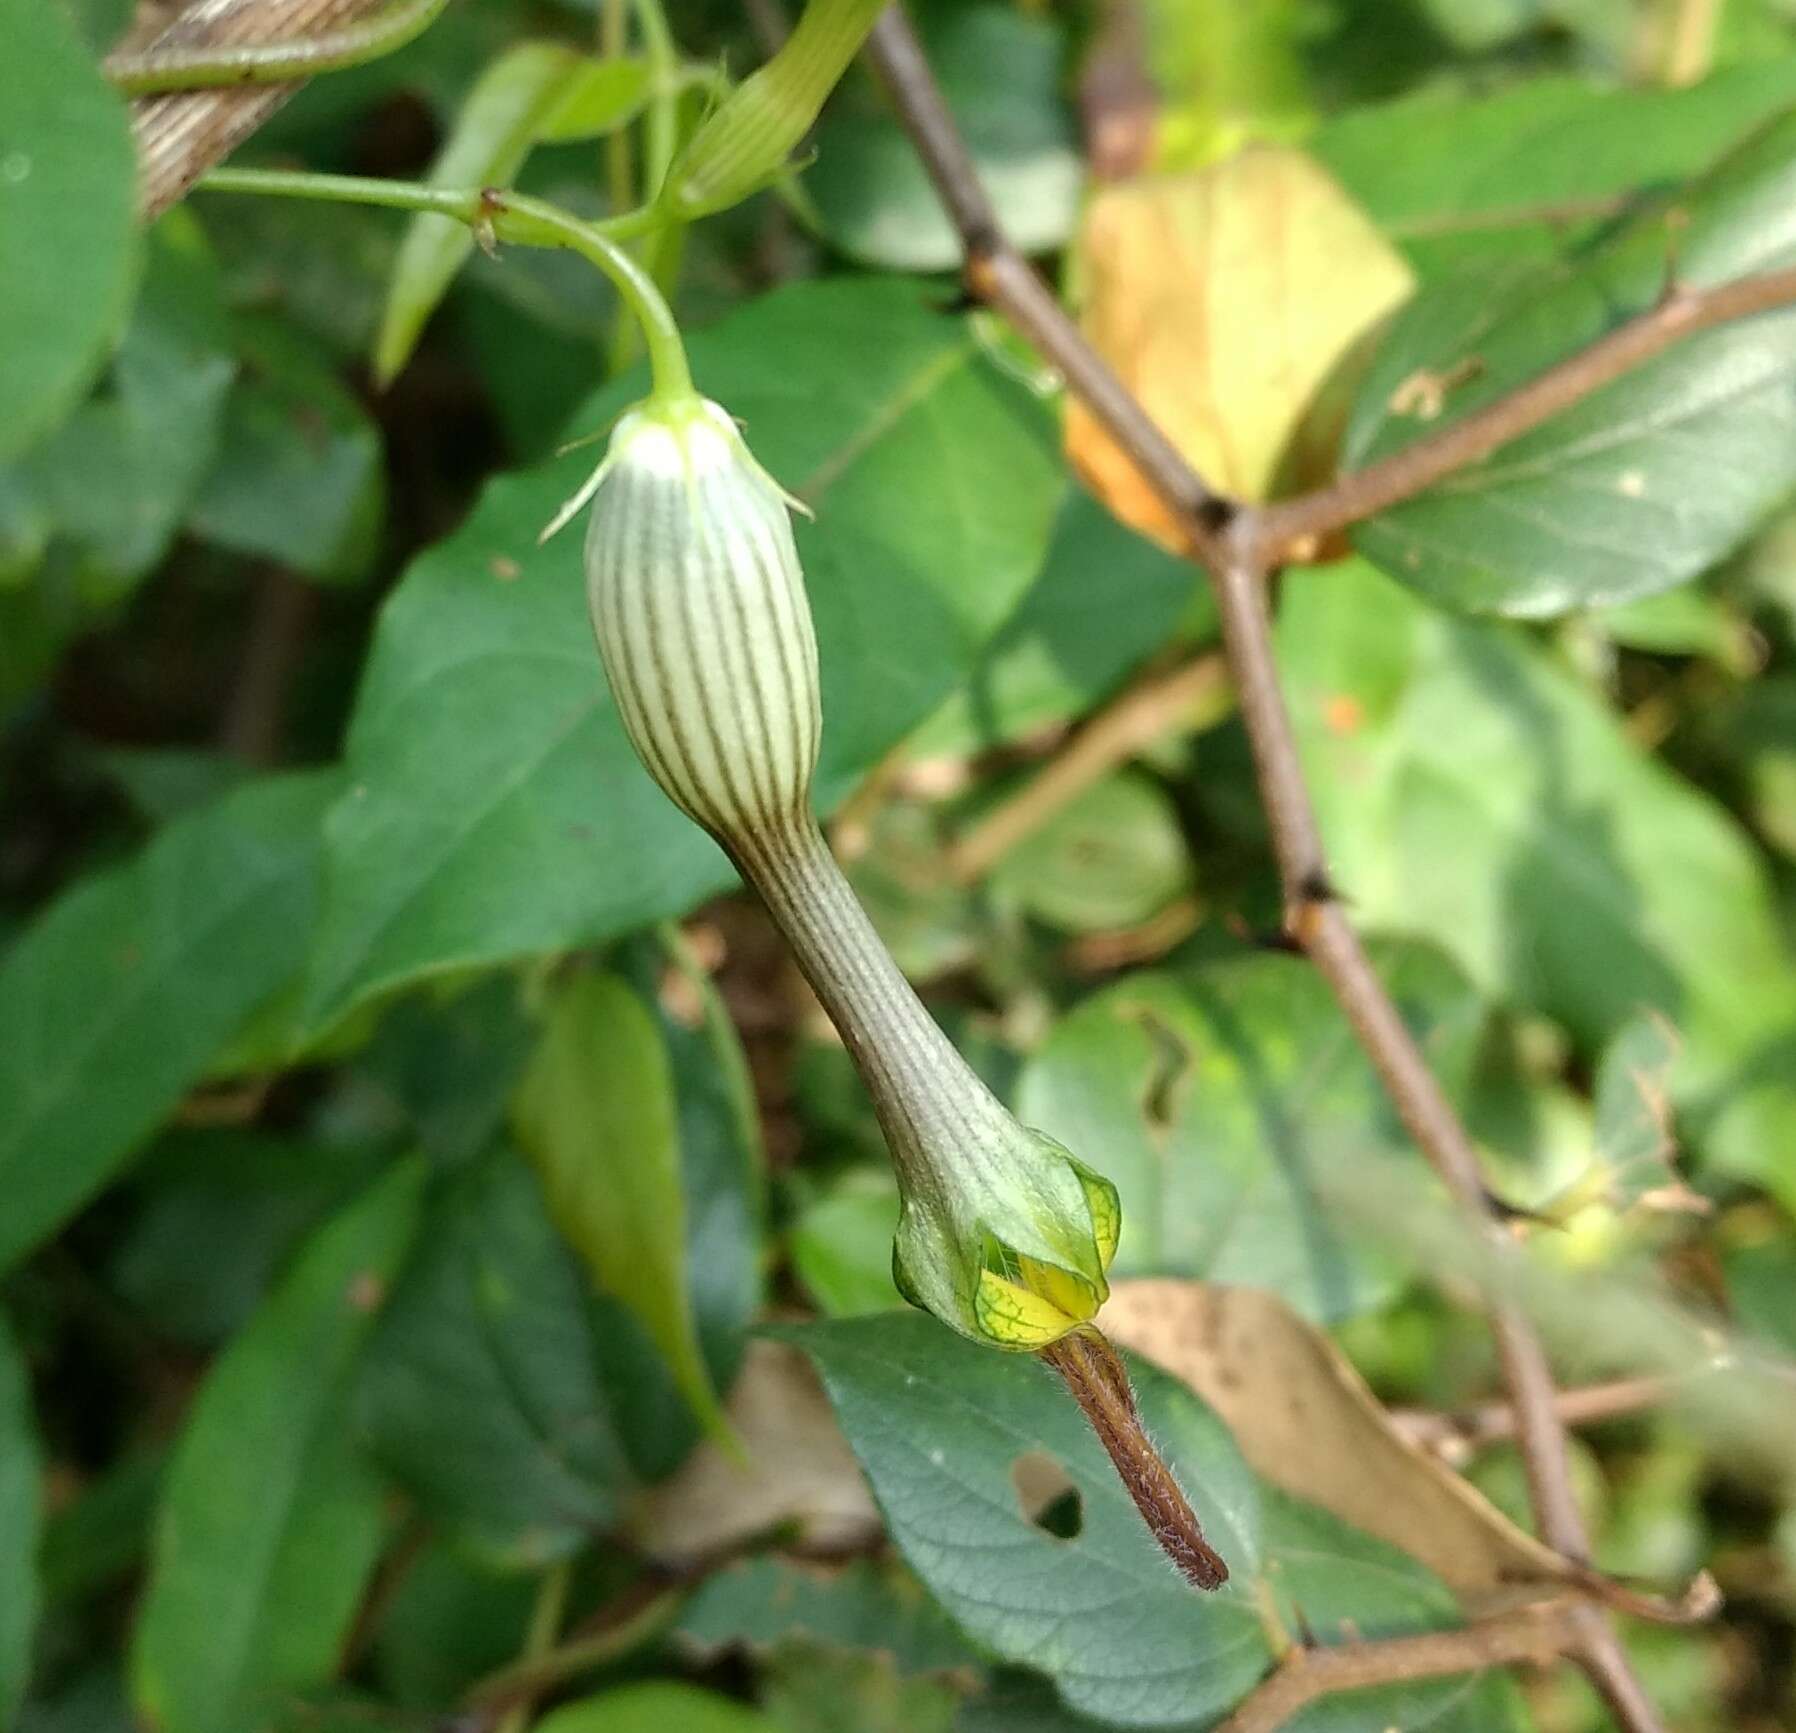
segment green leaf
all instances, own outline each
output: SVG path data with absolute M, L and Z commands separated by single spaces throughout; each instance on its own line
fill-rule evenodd
M 722 855 L 667 802 L 636 763 L 612 707 L 589 634 L 575 534 L 536 548 L 535 536 L 593 463 L 587 452 L 493 485 L 462 529 L 416 562 L 385 610 L 347 745 L 354 787 L 329 822 L 330 896 L 311 987 L 312 1015 L 326 1024 L 350 1004 L 426 973 L 593 942 L 681 910 L 731 881 Z M 1063 484 L 1040 405 L 984 364 L 969 325 L 934 312 L 914 284 L 863 280 L 803 284 L 767 295 L 692 342 L 700 386 L 745 420 L 757 457 L 816 508 L 818 522 L 797 527 L 821 644 L 826 722 L 819 799 L 826 809 L 950 690 L 1038 572 Z M 627 384 L 594 398 L 577 427 L 603 426 L 632 393 Z
M 372 1143 L 348 1144 L 234 1128 L 174 1131 L 160 1140 L 123 1189 L 135 1210 L 106 1266 L 109 1285 L 148 1324 L 178 1343 L 207 1347 L 220 1345 L 248 1319 L 301 1238 L 367 1183 L 379 1157 Z
M 624 1686 L 557 1709 L 535 1724 L 534 1733 L 675 1733 L 774 1733 L 786 1733 L 781 1724 L 764 1713 L 727 1698 L 685 1683 L 654 1681 Z
M 545 40 L 516 43 L 484 71 L 470 92 L 430 170 L 426 184 L 437 187 L 509 186 L 536 142 L 566 120 L 574 125 L 573 137 L 591 136 L 580 128 L 591 121 L 595 98 L 595 74 L 606 71 L 565 45 Z M 373 366 L 377 386 L 387 386 L 405 366 L 425 325 L 475 244 L 468 226 L 444 216 L 425 214 L 412 218 L 393 266 L 384 312 L 374 344 Z M 630 112 L 630 95 L 625 92 L 618 119 Z M 606 91 L 596 90 L 601 109 Z
M 1200 642 L 1214 636 L 1214 606 L 1191 566 L 1126 528 L 1081 487 L 1067 492 L 1040 577 L 976 659 L 963 684 L 905 744 L 917 757 L 953 756 L 1004 743 L 1082 712 L 1186 623 L 1189 635 Z
M 1779 1154 L 1796 1140 L 1796 1099 L 1789 1056 L 1796 1047 L 1796 982 L 1762 867 L 1746 837 L 1719 807 L 1638 749 L 1603 704 L 1515 628 L 1439 616 L 1362 564 L 1342 564 L 1283 595 L 1277 645 L 1305 765 L 1339 885 L 1366 927 L 1432 938 L 1491 996 L 1556 1017 L 1592 1053 L 1642 1009 L 1658 1010 L 1682 1036 L 1685 1051 L 1671 1083 L 1685 1130 L 1711 1157 L 1792 1197 L 1791 1172 Z
M 538 133 L 539 142 L 580 142 L 605 136 L 635 117 L 648 99 L 650 76 L 645 60 L 621 58 L 601 60 L 588 58 L 581 60 L 556 107 L 547 115 Z
M 1536 617 L 1648 595 L 1696 575 L 1730 551 L 1796 481 L 1796 311 L 1777 311 L 1733 322 L 1688 339 L 1469 468 L 1358 526 L 1354 544 L 1391 575 L 1437 601 L 1469 611 Z M 1677 205 L 1676 217 L 1635 225 L 1576 264 L 1494 282 L 1488 271 L 1427 289 L 1397 321 L 1365 380 L 1346 442 L 1345 464 L 1360 468 L 1460 419 L 1657 303 L 1674 260 L 1679 282 L 1702 287 L 1757 273 L 1796 261 L 1796 117 L 1769 127 Z
M 892 1274 L 892 1246 L 899 1219 L 900 1203 L 895 1179 L 888 1166 L 854 1170 L 802 1212 L 791 1231 L 790 1250 L 795 1271 L 813 1299 L 827 1316 L 853 1316 L 897 1308 L 904 1304 Z
M 218 452 L 224 405 L 235 370 L 216 263 L 194 217 L 178 209 L 162 219 L 152 233 L 142 294 L 104 385 L 20 463 L 25 484 L 42 499 L 60 534 L 75 545 L 83 591 L 100 604 L 123 595 L 166 555 Z
M 1311 967 L 1288 956 L 1258 953 L 1182 971 L 1141 972 L 1090 998 L 1061 1021 L 1022 1073 L 1017 1098 L 1022 1119 L 1101 1162 L 1122 1196 L 1123 1233 L 1113 1274 L 1178 1274 L 1273 1289 L 1309 1318 L 1336 1322 L 1389 1298 L 1396 1270 L 1341 1235 L 1329 1195 L 1372 1150 L 1414 1161 L 1411 1144 L 1327 987 Z M 1389 947 L 1376 956 L 1380 972 L 1433 1065 L 1451 1089 L 1464 1086 L 1484 1019 L 1482 1004 L 1443 957 L 1424 947 Z
M 123 321 L 138 259 L 134 217 L 136 164 L 124 103 L 99 74 L 55 0 L 0 0 L 0 38 L 8 49 L 0 63 L 0 235 L 0 330 L 8 334 L 0 369 L 0 458 L 12 457 L 48 429 L 77 396 Z
M 1610 1199 L 1620 1207 L 1673 1180 L 1676 1149 L 1671 1122 L 1670 1081 L 1680 1050 L 1676 1032 L 1662 1016 L 1646 1011 L 1623 1025 L 1605 1048 L 1596 1075 L 1594 1091 L 1594 1140 L 1596 1153 L 1611 1174 Z
M 83 881 L 53 905 L 12 947 L 0 972 L 0 1136 L 0 1268 L 51 1233 L 105 1183 L 257 1009 L 297 975 L 305 955 L 317 890 L 319 824 L 336 779 L 316 773 L 261 780 L 163 831 L 135 861 Z
M 132 1652 L 133 1698 L 147 1725 L 173 1733 L 241 1733 L 272 1694 L 325 1682 L 335 1670 L 340 1643 L 379 1549 L 383 1524 L 380 1488 L 353 1449 L 347 1402 L 357 1358 L 415 1229 L 426 1169 L 415 1159 L 397 1167 L 310 1239 L 288 1277 L 212 1369 L 194 1405 L 174 1457 L 155 1531 L 151 1568 Z
M 432 1511 L 513 1565 L 540 1565 L 575 1550 L 590 1532 L 610 1525 L 624 1472 L 622 1455 L 595 1368 L 592 1330 L 581 1274 L 551 1224 L 536 1179 L 515 1155 L 502 1149 L 453 1181 L 427 1210 L 418 1253 L 407 1268 L 367 1350 L 356 1404 L 361 1425 L 386 1466 Z
M 1197 1594 L 1167 1565 L 1074 1403 L 1049 1372 L 1026 1357 L 992 1354 L 913 1313 L 795 1327 L 781 1332 L 809 1351 L 902 1552 L 952 1618 L 998 1658 L 1047 1673 L 1069 1707 L 1113 1725 L 1197 1728 L 1236 1703 L 1272 1664 L 1268 1618 L 1297 1634 L 1298 1607 L 1321 1642 L 1400 1634 L 1457 1623 L 1454 1598 L 1429 1572 L 1390 1547 L 1256 1482 L 1216 1418 L 1188 1389 L 1140 1362 L 1131 1363 L 1144 1420 L 1232 1571 L 1231 1581 L 1215 1594 Z M 1455 1681 L 1389 1693 L 1379 1727 L 1441 1724 L 1461 1730 L 1516 1725 L 1499 1712 L 1507 1693 L 1483 1695 Z M 1073 1535 L 1051 1532 L 1024 1514 L 1020 1482 L 1051 1465 L 1076 1497 Z M 1460 1697 L 1500 1714 L 1450 1718 Z
M 245 365 L 225 405 L 220 454 L 194 506 L 191 528 L 196 534 L 238 552 L 269 558 L 300 572 L 325 579 L 360 577 L 376 549 L 384 495 L 381 437 L 360 403 L 343 385 L 319 348 L 276 320 L 245 320 L 237 324 L 236 343 Z
M 438 1535 L 428 1538 L 394 1592 L 373 1640 L 370 1663 L 384 1693 L 402 1706 L 449 1710 L 478 1678 L 516 1660 L 524 1646 L 538 1586 L 537 1579 L 471 1553 L 464 1543 Z
M 889 1653 L 855 1651 L 797 1640 L 776 1650 L 761 1671 L 761 1690 L 768 1713 L 785 1733 L 953 1733 L 961 1694 L 945 1680 L 902 1675 Z
M 1064 37 L 1049 21 L 999 5 L 930 4 L 917 8 L 916 19 L 933 67 L 1009 239 L 1029 254 L 1051 250 L 1066 241 L 1076 221 L 1083 165 L 1062 93 Z M 941 271 L 959 265 L 961 246 L 920 161 L 895 117 L 863 92 L 857 102 L 839 101 L 817 131 L 818 160 L 804 180 L 832 241 L 866 265 L 909 271 Z M 992 68 L 1003 67 L 1003 78 L 993 80 Z
M 621 1301 L 638 1317 L 669 1364 L 692 1411 L 717 1435 L 728 1431 L 700 1346 L 688 1287 L 685 1194 L 682 1187 L 680 1129 L 670 1059 L 654 1018 L 629 985 L 616 975 L 578 975 L 557 993 L 546 1018 L 543 1038 L 521 1084 L 516 1106 L 517 1133 L 542 1177 L 555 1223 L 583 1258 L 597 1288 Z
M 969 1666 L 975 1655 L 942 1612 L 900 1565 L 862 1559 L 835 1570 L 768 1555 L 745 1560 L 710 1575 L 681 1609 L 674 1634 L 707 1661 L 721 1651 L 744 1648 L 756 1655 L 801 1641 L 808 1650 L 827 1648 L 881 1651 L 904 1673 L 925 1673 Z
M 1219 1422 L 1192 1396 L 1161 1374 L 1136 1366 L 1143 1418 L 1235 1578 L 1217 1594 L 1197 1594 L 1172 1570 L 1152 1538 L 1079 1410 L 1052 1374 L 1028 1357 L 997 1354 L 957 1337 L 932 1320 L 910 1313 L 804 1326 L 789 1333 L 812 1357 L 899 1548 L 949 1614 L 971 1637 L 1003 1659 L 1047 1671 L 1071 1706 L 1086 1714 L 1147 1726 L 1190 1722 L 1234 1703 L 1264 1670 L 1269 1656 L 1251 1585 L 1260 1565 L 1260 1489 Z M 1019 1459 L 1047 1456 L 1080 1497 L 1081 1526 L 1074 1540 L 1038 1529 L 1025 1515 L 1013 1472 Z
M 1147 921 L 1190 888 L 1191 864 L 1175 806 L 1163 788 L 1146 776 L 1124 771 L 1102 780 L 1062 808 L 1007 854 L 990 876 L 991 887 L 1043 921 L 1071 933 L 1111 931 Z
M 1395 102 L 1352 109 L 1322 126 L 1307 144 L 1423 272 L 1551 256 L 1588 231 L 1623 198 L 1686 180 L 1796 99 L 1796 55 L 1733 66 L 1690 88 L 1618 87 L 1569 77 L 1532 78 L 1471 100 L 1456 85 L 1432 86 Z
M 42 1471 L 26 1368 L 4 1319 L 0 1314 L 0 1727 L 10 1727 L 23 1699 L 31 1665 L 32 1644 L 40 1595 L 37 1558 L 42 1522 Z

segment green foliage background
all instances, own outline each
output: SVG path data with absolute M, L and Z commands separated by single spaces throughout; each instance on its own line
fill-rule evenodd
M 420 1733 L 450 1725 L 502 1733 L 959 1733 L 1214 1725 L 1275 1662 L 1280 1628 L 1335 1641 L 1453 1624 L 1454 1595 L 1417 1561 L 1264 1479 L 1196 1394 L 1142 1366 L 1143 1411 L 1235 1572 L 1224 1595 L 1196 1597 L 1166 1570 L 1073 1407 L 1034 1363 L 977 1350 L 900 1305 L 887 1273 L 895 1197 L 867 1103 L 720 853 L 657 793 L 630 753 L 590 643 L 575 535 L 536 537 L 596 457 L 567 449 L 641 393 L 627 319 L 589 266 L 354 207 L 197 193 L 144 232 L 134 224 L 127 111 L 95 66 L 127 21 L 112 0 L 0 0 L 0 1728 L 29 1733 Z M 1627 1633 L 1666 1719 L 1690 1733 L 1773 1729 L 1796 1715 L 1796 1446 L 1748 1413 L 1740 1369 L 1788 1380 L 1796 1302 L 1796 312 L 1710 331 L 1285 576 L 1276 601 L 1279 662 L 1339 882 L 1395 996 L 1527 1226 L 1541 1319 L 1568 1383 L 1650 1370 L 1664 1398 L 1581 1433 L 1575 1461 L 1603 1568 L 1673 1586 L 1710 1569 L 1728 1602 L 1709 1627 Z M 992 321 L 956 307 L 953 237 L 877 85 L 856 68 L 829 103 L 802 174 L 690 229 L 662 258 L 701 387 L 743 420 L 758 458 L 816 513 L 797 529 L 821 641 L 826 727 L 818 794 L 882 933 L 968 1056 L 1022 1114 L 1116 1178 L 1126 1211 L 1118 1273 L 1263 1286 L 1327 1330 L 1391 1404 L 1457 1409 L 1497 1388 L 1426 1174 L 1318 977 L 1272 944 L 1279 901 L 1240 726 L 1222 689 L 964 888 L 949 850 L 1135 674 L 1215 650 L 1215 617 L 1193 571 L 1121 527 L 1068 474 L 1052 381 Z M 1796 262 L 1796 19 L 1782 0 L 1728 0 L 1694 84 L 1663 77 L 1685 6 L 1629 0 L 1156 0 L 1142 10 L 1170 156 L 1199 163 L 1248 136 L 1301 141 L 1405 255 L 1419 287 L 1369 354 L 1340 461 L 1366 463 L 1417 435 L 1400 387 L 1477 349 L 1456 416 L 1654 301 L 1668 270 L 1704 283 Z M 657 93 L 639 42 L 607 58 L 582 0 L 458 0 L 408 49 L 308 86 L 235 160 L 461 184 L 504 178 L 591 216 L 639 163 Z M 1088 191 L 1076 96 L 1099 8 L 930 0 L 914 13 L 1012 234 L 1054 265 Z M 1582 1685 L 1490 1675 L 1355 1694 L 1304 1711 L 1304 1731 L 1601 1728 Z M 766 52 L 735 5 L 677 0 L 678 128 Z M 1498 1444 L 1467 1469 L 1498 1507 L 1526 1516 L 1516 1459 Z M 1018 1495 L 1017 1461 L 1039 1455 L 1062 1477 L 1046 1511 Z

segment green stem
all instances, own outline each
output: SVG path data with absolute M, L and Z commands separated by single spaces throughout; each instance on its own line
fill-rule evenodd
M 107 78 L 123 93 L 134 95 L 233 85 L 288 82 L 355 66 L 387 55 L 415 39 L 443 12 L 448 0 L 400 0 L 371 20 L 309 37 L 249 43 L 182 45 L 109 55 L 102 66 Z
M 599 223 L 584 222 L 552 204 L 508 190 L 495 188 L 441 189 L 400 181 L 297 171 L 224 169 L 212 171 L 200 184 L 204 190 L 351 202 L 446 216 L 501 241 L 577 251 L 608 276 L 644 333 L 653 377 L 653 397 L 663 399 L 693 395 L 694 389 L 682 339 L 668 304 L 650 275 L 619 243 L 629 237 L 653 232 L 662 220 L 647 208 Z
M 549 1568 L 542 1578 L 525 1637 L 522 1658 L 525 1664 L 536 1662 L 553 1650 L 564 1617 L 572 1569 L 571 1562 L 564 1561 Z M 531 1693 L 524 1693 L 505 1713 L 494 1733 L 526 1733 L 532 1716 L 533 1702 Z
M 676 47 L 660 0 L 634 0 L 634 11 L 642 40 L 652 94 L 644 125 L 645 143 L 641 195 L 645 207 L 657 206 L 678 148 L 678 102 L 683 86 Z M 682 234 L 677 227 L 665 224 L 646 238 L 639 250 L 646 267 L 664 295 L 669 295 L 680 264 Z M 607 353 L 607 369 L 612 376 L 623 371 L 634 357 L 635 331 L 633 324 L 621 320 L 612 334 Z

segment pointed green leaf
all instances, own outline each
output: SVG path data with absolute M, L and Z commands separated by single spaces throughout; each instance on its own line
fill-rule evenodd
M 45 431 L 75 399 L 123 322 L 139 251 L 134 220 L 136 165 L 124 103 L 100 75 L 56 0 L 0 0 L 0 236 L 0 328 L 7 340 L 0 362 L 0 458 L 13 456 Z
M 555 1223 L 583 1258 L 596 1285 L 633 1311 L 668 1362 L 690 1407 L 714 1433 L 728 1430 L 698 1340 L 689 1290 L 678 1112 L 670 1060 L 654 1018 L 628 984 L 617 976 L 590 974 L 574 977 L 557 992 L 516 1103 L 517 1132 L 543 1179 Z
M 18 940 L 0 971 L 0 1196 L 0 1267 L 53 1231 L 100 1187 L 206 1069 L 252 1014 L 297 975 L 306 954 L 318 879 L 319 825 L 336 778 L 316 772 L 257 781 L 164 830 L 135 861 L 85 880 L 64 896 Z
M 556 1709 L 536 1724 L 535 1733 L 677 1733 L 783 1733 L 782 1725 L 757 1709 L 692 1685 L 668 1681 L 654 1681 L 620 1687 Z
M 378 1552 L 383 1526 L 381 1489 L 354 1447 L 348 1400 L 359 1354 L 414 1234 L 426 1170 L 417 1159 L 398 1166 L 308 1240 L 290 1274 L 214 1366 L 194 1405 L 171 1464 L 154 1535 L 150 1573 L 132 1652 L 133 1698 L 147 1726 L 170 1733 L 243 1733 L 271 1694 L 321 1684 L 334 1674 L 341 1641 Z
M 438 187 L 508 186 L 544 130 L 567 115 L 570 100 L 577 126 L 581 100 L 591 103 L 591 64 L 563 43 L 528 41 L 516 44 L 487 68 L 471 90 L 430 170 L 426 183 Z M 403 369 L 424 327 L 475 243 L 469 227 L 448 217 L 426 214 L 413 217 L 395 260 L 381 322 L 375 341 L 373 363 L 377 384 L 385 386 Z

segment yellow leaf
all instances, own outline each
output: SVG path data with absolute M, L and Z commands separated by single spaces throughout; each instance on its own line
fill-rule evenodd
M 1404 261 L 1327 173 L 1299 149 L 1256 145 L 1201 171 L 1118 184 L 1099 193 L 1088 208 L 1078 245 L 1085 333 L 1213 487 L 1255 501 L 1289 489 L 1331 463 L 1347 402 L 1341 382 L 1362 342 L 1409 295 L 1414 279 Z M 1070 405 L 1065 438 L 1071 461 L 1117 517 L 1176 550 L 1183 544 L 1178 528 L 1089 412 Z

